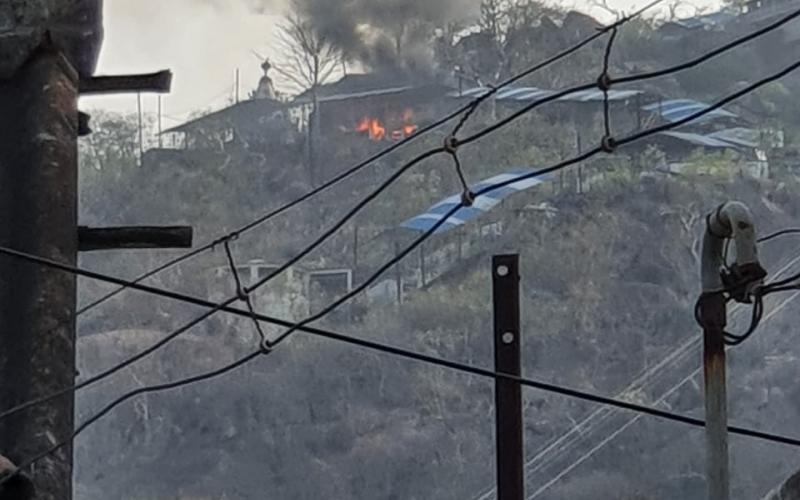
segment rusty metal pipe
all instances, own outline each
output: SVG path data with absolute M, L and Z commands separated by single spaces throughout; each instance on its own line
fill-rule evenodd
M 709 500 L 729 500 L 729 460 L 728 451 L 725 336 L 726 316 L 726 298 L 723 292 L 731 285 L 723 280 L 722 274 L 725 267 L 723 252 L 725 240 L 732 239 L 736 248 L 735 281 L 742 288 L 737 300 L 747 300 L 754 286 L 758 285 L 763 277 L 763 270 L 758 261 L 756 232 L 751 210 L 743 203 L 732 201 L 721 205 L 708 216 L 701 257 L 701 271 L 702 293 L 698 306 L 699 320 L 703 326 L 704 350 L 703 354 L 706 422 L 707 483 Z

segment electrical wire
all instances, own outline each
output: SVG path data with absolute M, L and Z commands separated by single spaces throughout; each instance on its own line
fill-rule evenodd
M 238 312 L 238 310 L 229 306 L 239 298 L 235 296 L 221 303 L 215 303 L 187 295 L 146 286 L 130 281 L 113 279 L 118 285 L 152 293 L 210 308 L 210 310 L 147 350 L 131 359 L 139 360 L 153 352 L 190 328 L 219 311 Z M 737 92 L 726 97 L 706 108 L 675 122 L 643 131 L 621 139 L 618 144 L 627 144 L 665 130 L 681 126 L 709 113 L 729 102 L 758 88 L 784 75 L 800 66 L 799 61 L 781 71 L 746 87 Z M 602 148 L 597 147 L 577 157 L 547 168 L 486 187 L 478 192 L 476 196 L 483 195 L 512 183 L 550 173 L 583 161 L 601 152 Z M 456 205 L 449 213 L 445 214 L 433 230 L 429 230 L 409 247 L 380 269 L 381 274 L 420 245 L 445 221 L 463 207 L 463 199 L 461 204 Z M 89 384 L 80 384 L 38 399 L 34 402 L 25 403 L 12 410 L 19 411 L 20 407 L 28 408 L 33 405 L 71 391 L 78 390 L 78 386 L 84 387 Z M 21 258 L 30 258 L 34 257 L 6 248 L 0 248 L 0 253 Z M 40 264 L 46 261 L 49 265 L 59 267 L 66 272 L 76 272 L 76 268 L 43 259 Z M 80 270 L 86 276 L 101 280 L 110 278 L 102 274 Z M 114 367 L 104 373 L 102 378 L 93 377 L 91 383 L 97 382 L 122 368 Z M 425 157 L 444 152 L 442 147 L 417 157 L 416 161 L 422 161 Z M 378 195 L 379 191 L 375 191 L 359 206 L 365 206 L 370 200 Z M 289 324 L 290 331 L 294 331 L 299 324 Z M 129 366 L 132 360 L 127 360 L 119 366 Z M 0 419 L 12 412 L 10 410 L 0 414 Z M 339 300 L 334 304 L 333 309 L 344 301 Z M 348 294 L 345 300 L 349 300 L 355 294 Z M 552 95 L 538 102 L 554 98 Z M 380 275 L 373 275 L 373 281 Z M 351 213 L 357 212 L 358 206 Z M 248 292 L 257 288 L 251 287 Z M 365 289 L 363 284 L 359 290 Z M 283 340 L 284 334 L 278 339 Z M 383 189 L 388 184 L 384 182 Z M 366 286 L 372 283 L 368 280 Z M 267 279 L 276 274 L 272 273 Z
M 456 370 L 461 372 L 498 380 L 512 381 L 525 387 L 534 388 L 542 391 L 613 407 L 698 427 L 705 427 L 704 420 L 651 407 L 620 400 L 506 373 L 498 372 L 411 351 L 330 332 L 326 332 L 322 336 L 344 340 L 352 344 L 375 349 L 398 356 Z M 163 391 L 190 385 L 226 374 L 251 362 L 262 355 L 262 351 L 258 350 L 238 360 L 214 371 L 169 383 L 140 388 L 129 392 L 118 398 L 81 424 L 69 437 L 33 458 L 22 463 L 16 471 L 22 471 L 47 456 L 70 444 L 76 437 L 119 405 L 138 395 Z M 771 442 L 800 447 L 800 439 L 738 426 L 728 426 L 728 432 Z M 1 485 L 13 475 L 0 479 Z
M 576 467 L 589 458 L 600 449 L 614 439 L 628 428 L 642 418 L 643 414 L 638 414 L 606 438 L 598 445 L 567 467 L 526 499 L 533 500 Z M 702 372 L 702 367 L 698 367 L 687 376 L 660 396 L 654 404 L 658 404 L 664 401 L 677 391 L 684 385 L 697 376 Z M 787 299 L 774 309 L 770 313 L 764 320 L 768 321 L 799 296 L 800 293 L 796 293 L 791 298 Z
M 800 234 L 800 228 L 790 228 L 788 229 L 784 229 L 768 235 L 758 239 L 758 243 L 764 243 L 783 236 L 793 234 Z
M 324 242 L 380 193 L 412 166 L 426 158 L 447 151 L 446 147 L 424 153 L 401 168 L 375 191 L 369 195 L 365 202 L 360 203 L 330 229 L 305 249 L 278 269 L 248 289 L 248 292 L 252 292 L 287 269 Z M 622 145 L 656 133 L 680 126 L 708 113 L 770 81 L 779 78 L 795 68 L 791 67 L 780 73 L 748 87 L 709 107 L 674 123 L 666 124 L 659 128 L 647 130 L 618 142 L 614 141 L 614 145 Z M 561 91 L 538 100 L 526 106 L 520 111 L 474 135 L 463 141 L 454 140 L 452 146 L 454 152 L 459 145 L 468 144 L 508 124 L 537 107 L 579 90 L 588 90 L 597 84 L 588 84 Z M 570 164 L 564 164 L 545 171 L 536 172 L 528 176 L 512 179 L 497 187 L 489 187 L 476 195 L 482 194 L 514 182 L 560 169 Z M 613 139 L 606 136 L 601 147 L 591 151 L 576 159 L 577 163 L 598 153 L 598 149 L 607 151 L 606 142 L 612 143 Z M 211 311 L 205 313 L 197 320 L 191 322 L 189 328 L 214 314 L 224 308 L 214 306 Z M 250 230 L 267 219 L 269 215 L 257 220 L 242 229 Z M 238 237 L 241 232 L 235 232 L 222 239 L 215 242 L 213 246 L 230 238 Z M 638 78 L 649 78 L 662 75 L 661 71 L 642 75 Z M 239 297 L 233 297 L 220 304 L 227 306 L 236 301 Z M 738 43 L 743 43 L 755 37 L 751 35 L 740 38 Z M 725 45 L 729 50 L 737 45 L 737 41 Z M 781 21 L 772 25 L 774 30 L 781 25 Z M 278 209 L 271 214 L 278 214 L 283 209 Z M 679 65 L 672 68 L 684 68 L 685 65 Z M 474 199 L 473 195 L 462 200 Z M 125 289 L 124 284 L 117 292 Z M 721 50 L 716 50 L 712 53 L 721 53 Z M 767 31 L 761 29 L 761 34 Z M 175 338 L 170 334 L 170 339 Z
M 558 456 L 563 454 L 576 443 L 588 434 L 593 432 L 603 423 L 614 415 L 614 410 L 607 407 L 602 407 L 597 409 L 569 430 L 546 445 L 524 464 L 526 479 L 547 465 L 551 461 L 544 461 L 544 457 L 552 455 Z M 617 399 L 623 398 L 624 395 L 636 390 L 643 390 L 645 384 L 655 384 L 649 380 L 668 366 L 684 359 L 701 345 L 701 337 L 693 335 L 655 365 L 646 370 L 624 389 L 616 394 Z M 592 455 L 605 444 L 621 433 L 628 427 L 641 418 L 641 413 L 615 432 L 601 444 L 559 473 L 556 478 L 562 477 Z M 658 404 L 698 374 L 702 369 L 698 368 L 687 377 L 661 396 L 654 404 Z M 800 260 L 800 254 L 788 260 L 784 260 L 776 274 L 777 277 L 790 269 Z M 770 311 L 763 321 L 768 321 L 785 307 L 800 294 L 796 294 Z M 483 491 L 475 500 L 489 500 L 496 489 L 492 487 Z M 739 303 L 733 309 L 734 316 L 741 311 Z M 558 482 L 550 480 L 549 485 Z M 535 494 L 527 499 L 536 498 Z M 543 487 L 539 491 L 548 489 Z
M 208 380 L 222 376 L 252 361 L 263 354 L 259 350 L 217 370 L 181 380 L 169 383 L 144 387 L 128 392 L 107 405 L 101 410 L 85 421 L 72 432 L 69 438 L 57 443 L 50 448 L 36 456 L 19 464 L 16 470 L 0 478 L 0 486 L 20 472 L 32 466 L 41 460 L 63 448 L 71 444 L 79 435 L 122 403 L 140 395 L 145 394 L 165 391 Z
M 426 360 L 433 363 L 473 373 L 486 375 L 492 372 L 396 348 L 316 329 L 309 328 L 307 324 L 328 314 L 340 305 L 365 289 L 387 270 L 413 251 L 437 230 L 450 217 L 461 208 L 459 204 L 410 245 L 383 266 L 378 271 L 355 290 L 336 301 L 318 314 L 298 323 L 292 323 L 260 315 L 254 315 L 260 320 L 275 323 L 282 323 L 290 328 L 277 339 L 276 344 L 287 338 L 292 332 L 300 330 L 343 341 L 418 360 Z M 702 425 L 702 421 L 612 399 L 541 383 L 526 379 L 517 381 L 524 385 L 600 403 L 636 410 L 645 413 L 695 425 Z M 0 247 L 0 253 L 88 277 L 125 284 L 122 280 L 83 270 L 6 248 Z M 722 99 L 713 105 L 671 125 L 679 126 L 686 122 L 696 119 L 716 109 L 724 103 L 732 100 L 731 96 L 740 96 L 776 79 L 780 75 L 787 74 L 790 68 L 800 66 L 800 61 L 773 75 L 766 77 L 738 92 Z M 545 174 L 585 160 L 599 153 L 602 149 L 596 148 L 591 151 L 534 173 L 520 176 L 520 178 L 494 184 L 479 191 L 477 195 L 485 194 L 519 180 Z M 800 441 L 744 429 L 732 428 L 731 432 L 769 439 L 790 444 L 800 445 Z M 649 131 L 641 132 L 621 139 L 620 143 L 629 143 L 638 140 L 663 129 L 665 127 L 655 127 Z M 143 291 L 154 291 L 160 295 L 177 298 L 183 295 L 138 284 L 134 287 Z M 250 312 L 217 304 L 212 306 L 239 315 L 254 316 Z M 188 302 L 200 305 L 209 302 L 195 297 L 188 297 Z
M 664 0 L 654 0 L 628 16 L 626 16 L 607 26 L 598 30 L 595 34 L 588 37 L 575 45 L 508 79 L 483 94 L 467 106 L 466 112 L 462 117 L 452 132 L 450 136 L 456 136 L 478 108 L 481 104 L 495 95 L 504 88 L 539 70 L 556 62 L 576 52 L 585 46 L 598 39 L 610 31 L 616 31 L 625 24 L 661 3 Z
M 664 0 L 654 0 L 628 17 L 624 18 L 588 37 L 574 45 L 510 78 L 495 87 L 489 92 L 477 98 L 438 120 L 422 128 L 412 135 L 407 137 L 357 164 L 314 189 L 290 202 L 262 216 L 234 231 L 202 246 L 168 261 L 154 269 L 135 278 L 133 282 L 140 283 L 162 272 L 205 252 L 214 248 L 218 245 L 244 234 L 334 186 L 409 143 L 416 140 L 461 115 L 462 118 L 451 135 L 455 135 L 483 102 L 504 88 L 567 57 L 603 35 L 608 30 L 617 28 L 662 2 Z M 107 301 L 124 291 L 127 287 L 121 287 L 104 295 L 79 309 L 75 314 L 79 316 Z
M 722 106 L 726 103 L 744 95 L 765 84 L 775 80 L 781 77 L 800 66 L 800 61 L 786 68 L 780 72 L 765 78 L 746 88 L 719 101 L 712 106 L 690 116 L 683 120 L 670 124 L 658 127 L 629 136 L 621 140 L 618 144 L 623 144 L 630 143 L 656 133 L 676 127 L 689 122 Z M 584 160 L 600 152 L 602 148 L 595 148 L 595 149 L 573 159 L 535 173 L 505 182 L 494 185 L 482 190 L 477 195 L 484 194 L 500 188 L 513 182 L 554 171 Z M 452 210 L 452 214 L 447 214 L 429 231 L 396 257 L 396 262 L 403 258 L 420 244 L 428 237 L 446 220 L 459 209 L 463 207 L 459 205 Z M 300 330 L 308 331 L 303 322 L 291 325 L 288 331 L 281 336 L 280 339 L 286 338 L 291 331 Z M 326 314 L 347 299 L 343 299 L 336 302 L 326 310 L 322 315 Z M 14 255 L 15 251 L 8 249 L 2 249 L 2 253 L 9 255 Z M 394 264 L 387 264 L 387 266 L 383 266 L 380 270 L 384 270 Z M 212 307 L 225 308 L 218 304 Z M 493 130 L 497 130 L 497 126 L 492 126 L 495 128 L 489 127 Z M 481 132 L 481 136 L 486 134 Z M 473 140 L 477 140 L 473 136 Z M 368 286 L 369 282 L 365 284 Z
M 752 294 L 751 300 L 753 301 L 750 324 L 747 330 L 741 334 L 734 334 L 727 331 L 723 331 L 726 345 L 731 347 L 740 345 L 754 334 L 761 322 L 764 312 L 763 298 L 774 293 L 789 291 L 800 290 L 800 284 L 792 285 L 788 284 L 800 279 L 800 272 L 788 278 L 756 288 Z M 728 302 L 733 299 L 725 291 L 701 295 L 696 303 L 694 312 L 696 321 L 701 327 L 705 327 L 701 312 L 702 301 L 709 295 L 723 294 Z M 757 243 L 764 243 L 786 235 L 800 233 L 800 229 L 791 228 L 778 231 L 758 239 Z M 726 238 L 723 245 L 723 253 L 722 258 L 724 267 L 730 272 L 730 267 L 727 262 L 729 245 L 732 238 Z
M 644 72 L 628 76 L 609 79 L 609 84 L 613 85 L 637 82 L 656 78 L 683 71 L 699 65 L 709 60 L 777 29 L 800 16 L 800 8 L 788 15 L 758 30 L 738 38 L 690 61 L 650 72 Z M 504 119 L 499 121 L 494 125 L 483 130 L 459 142 L 459 144 L 467 144 L 489 134 L 515 120 L 531 110 L 526 106 Z M 596 85 L 584 85 L 573 89 L 570 93 L 580 91 L 589 90 L 596 87 Z M 562 97 L 568 93 L 557 96 Z

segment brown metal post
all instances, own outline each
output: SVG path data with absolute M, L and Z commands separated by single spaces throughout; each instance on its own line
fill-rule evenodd
M 706 438 L 708 495 L 709 500 L 729 500 L 729 468 L 727 430 L 726 361 L 724 337 L 724 330 L 726 322 L 726 299 L 720 292 L 702 296 L 700 303 L 700 318 L 704 327 L 704 352 L 703 356 L 705 383 Z
M 497 378 L 495 390 L 497 471 L 497 500 L 524 500 L 523 445 L 521 387 L 518 382 Z M 501 255 L 494 257 L 492 262 L 493 282 L 495 368 L 497 372 L 513 375 L 521 376 L 521 347 L 518 255 Z
M 10 79 L 0 82 L 0 245 L 75 266 L 78 250 L 77 223 L 77 191 L 78 75 L 68 61 L 56 50 L 45 44 Z M 75 380 L 75 317 L 76 281 L 73 275 L 0 257 L 0 403 L 7 408 L 70 386 Z M 70 394 L 0 421 L 0 452 L 17 462 L 32 458 L 72 434 L 74 397 Z M 31 473 L 40 500 L 69 500 L 72 495 L 72 448 L 68 446 L 41 460 Z

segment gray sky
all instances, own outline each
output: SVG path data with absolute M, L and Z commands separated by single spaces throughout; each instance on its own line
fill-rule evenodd
M 106 34 L 97 74 L 115 74 L 172 69 L 174 76 L 172 92 L 164 98 L 165 127 L 185 119 L 189 112 L 223 107 L 234 94 L 235 70 L 239 68 L 241 76 L 241 95 L 243 99 L 255 86 L 260 76 L 259 62 L 251 50 L 270 56 L 270 45 L 275 35 L 275 24 L 280 20 L 278 7 L 273 6 L 258 14 L 249 5 L 261 0 L 105 0 L 105 24 Z M 136 97 L 132 95 L 82 99 L 82 109 L 136 110 Z M 611 7 L 631 10 L 645 0 L 608 0 Z M 578 5 L 581 9 L 602 17 L 600 11 L 588 9 L 586 0 L 569 0 L 560 3 L 571 7 Z M 145 112 L 156 112 L 156 96 L 146 95 L 142 99 Z M 710 0 L 690 0 L 687 4 L 706 3 Z

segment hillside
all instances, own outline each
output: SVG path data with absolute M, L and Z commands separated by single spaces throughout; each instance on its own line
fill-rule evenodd
M 270 498 L 466 498 L 492 484 L 492 383 L 299 334 L 268 358 L 219 381 L 147 397 L 124 406 L 78 440 L 79 485 L 86 498 L 104 498 L 113 490 L 123 498 L 194 498 L 262 498 L 266 488 Z M 792 225 L 800 209 L 790 184 L 734 178 L 655 179 L 611 184 L 581 196 L 567 195 L 550 198 L 556 212 L 552 218 L 508 213 L 506 234 L 481 250 L 481 255 L 409 297 L 405 304 L 370 310 L 361 325 L 328 325 L 354 335 L 482 366 L 491 366 L 491 323 L 489 263 L 491 253 L 512 251 L 521 253 L 524 297 L 524 373 L 531 377 L 612 396 L 623 390 L 639 374 L 658 365 L 681 344 L 699 335 L 690 312 L 698 290 L 696 245 L 702 226 L 701 212 L 732 196 L 752 206 L 764 231 Z M 555 485 L 541 498 L 700 498 L 702 466 L 701 432 L 646 417 L 625 431 Z M 731 421 L 791 435 L 800 400 L 792 382 L 796 365 L 790 326 L 797 317 L 791 305 L 765 323 L 755 338 L 732 353 Z M 207 370 L 225 363 L 243 348 L 212 332 L 184 340 L 143 365 L 81 397 L 81 416 L 126 388 Z M 745 499 L 764 493 L 799 465 L 786 450 L 734 437 L 732 452 L 736 473 L 735 491 Z M 526 390 L 526 447 L 531 456 L 596 408 L 562 398 Z M 121 332 L 85 338 L 80 349 L 83 369 L 93 372 L 151 343 L 155 333 Z M 658 387 L 633 390 L 622 397 L 652 403 L 670 380 L 682 380 L 700 365 L 697 350 L 658 378 Z M 684 413 L 702 414 L 697 376 L 664 400 L 668 407 Z M 782 240 L 763 248 L 763 258 L 772 273 L 798 255 L 794 241 Z M 589 451 L 579 440 L 576 458 Z

